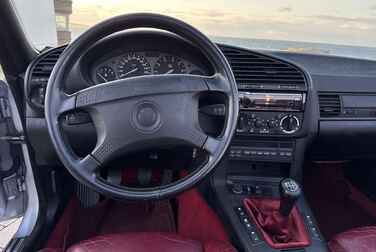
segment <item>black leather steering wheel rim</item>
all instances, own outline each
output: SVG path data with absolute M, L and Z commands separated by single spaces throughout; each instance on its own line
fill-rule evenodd
M 173 197 L 193 187 L 212 171 L 223 157 L 230 143 L 236 128 L 238 112 L 238 97 L 236 83 L 230 66 L 221 51 L 209 38 L 193 27 L 177 19 L 158 14 L 139 13 L 118 16 L 99 23 L 84 33 L 70 44 L 61 55 L 53 70 L 49 80 L 46 92 L 45 113 L 48 131 L 57 154 L 66 168 L 77 180 L 103 195 L 120 200 L 149 201 L 159 200 Z M 68 74 L 81 55 L 91 46 L 101 39 L 114 33 L 133 28 L 155 28 L 174 33 L 189 41 L 200 49 L 209 59 L 215 70 L 215 75 L 210 77 L 188 76 L 146 76 L 120 80 L 109 84 L 102 84 L 85 89 L 68 96 L 64 91 L 65 84 Z M 150 188 L 133 188 L 110 184 L 98 175 L 98 168 L 106 164 L 109 159 L 132 148 L 144 147 L 162 140 L 173 143 L 183 142 L 206 150 L 210 154 L 207 162 L 183 179 L 168 185 Z M 225 126 L 221 136 L 217 138 L 209 137 L 197 128 L 196 115 L 190 112 L 183 112 L 176 124 L 184 128 L 183 133 L 173 132 L 171 123 L 178 117 L 173 113 L 167 113 L 166 109 L 172 106 L 163 103 L 175 101 L 180 104 L 184 111 L 188 108 L 197 108 L 197 97 L 204 92 L 220 92 L 225 95 L 227 101 Z M 84 158 L 80 159 L 76 157 L 67 144 L 61 131 L 59 119 L 65 113 L 77 109 L 82 109 L 90 112 L 99 135 L 96 149 L 90 154 Z M 129 114 L 135 113 L 136 103 L 147 107 L 161 117 L 160 121 L 152 126 L 148 125 L 135 126 L 134 116 L 117 114 L 116 117 L 108 115 L 129 107 Z M 129 130 L 134 131 L 133 135 L 138 135 L 138 139 L 129 134 L 125 136 L 114 135 L 119 129 L 119 125 L 108 121 L 126 122 Z M 184 121 L 184 116 L 193 119 Z

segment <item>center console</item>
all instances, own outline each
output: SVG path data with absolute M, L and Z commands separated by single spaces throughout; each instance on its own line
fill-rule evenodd
M 226 158 L 212 176 L 214 188 L 228 227 L 234 231 L 234 240 L 238 240 L 246 251 L 328 251 L 327 246 L 311 210 L 305 199 L 303 192 L 293 200 L 281 192 L 281 181 L 285 178 L 293 178 L 297 184 L 301 184 L 303 164 L 306 150 L 317 130 L 318 115 L 315 108 L 317 105 L 312 97 L 310 83 L 303 70 L 287 62 L 278 62 L 288 73 L 277 72 L 279 75 L 266 80 L 265 75 L 277 74 L 275 59 L 268 59 L 274 65 L 266 67 L 263 77 L 255 77 L 260 83 L 254 84 L 238 83 L 239 97 L 239 113 L 237 129 Z M 237 72 L 238 63 L 246 58 L 245 53 L 240 56 L 232 52 L 235 58 L 233 69 L 238 82 L 243 81 L 245 65 Z M 285 231 L 291 229 L 295 243 L 287 240 L 276 246 L 271 241 Z M 303 77 L 303 81 L 296 85 L 298 76 Z M 297 230 L 289 228 L 292 220 L 294 227 L 299 226 Z M 252 67 L 259 68 L 261 64 L 255 63 Z M 264 223 L 258 223 L 259 219 L 263 219 Z M 294 76 L 287 81 L 287 76 Z M 269 235 L 275 231 L 274 237 Z M 268 205 L 273 208 L 263 208 Z M 255 79 L 248 79 L 251 83 Z
M 299 188 L 299 197 L 287 190 L 288 189 L 294 190 L 293 186 L 299 183 L 286 183 L 287 188 L 281 191 L 281 182 L 283 178 L 294 178 L 300 182 L 304 155 L 308 136 L 306 124 L 307 92 L 252 92 L 248 90 L 239 90 L 239 104 L 240 108 L 236 135 L 228 152 L 227 158 L 213 176 L 216 193 L 221 196 L 222 204 L 226 217 L 230 219 L 230 225 L 235 229 L 236 237 L 248 251 L 327 251 L 327 246 L 312 212 Z M 276 237 L 283 240 L 281 242 L 275 241 Z
M 272 136 L 282 136 L 286 137 L 296 135 L 300 130 L 302 125 L 305 106 L 306 93 L 275 93 L 239 91 L 239 107 L 240 107 L 236 137 L 230 149 L 228 158 L 231 160 L 246 161 L 271 161 L 292 162 L 295 146 L 294 141 L 285 140 L 281 141 L 265 141 L 255 140 L 249 141 L 250 138 L 262 139 L 263 138 L 268 139 Z
M 292 170 L 296 146 L 296 138 L 304 133 L 303 126 L 304 114 L 306 106 L 306 92 L 289 92 L 291 91 L 277 92 L 253 92 L 250 90 L 244 89 L 239 91 L 239 109 L 240 107 L 236 136 L 229 150 L 228 158 L 232 163 L 234 167 L 241 165 L 246 167 L 257 161 L 264 162 L 264 170 L 267 172 L 269 165 L 265 162 L 270 162 L 274 163 L 279 163 L 285 167 L 289 163 Z M 279 177 L 290 176 L 289 172 L 281 173 Z
M 305 104 L 305 94 L 301 93 L 262 93 L 258 92 L 253 93 L 245 91 L 239 91 L 239 104 L 240 110 L 237 131 L 237 135 L 290 135 L 295 133 L 300 130 Z

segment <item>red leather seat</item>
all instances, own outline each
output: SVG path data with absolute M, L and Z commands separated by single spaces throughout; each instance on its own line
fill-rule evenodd
M 236 252 L 236 249 L 232 245 L 225 241 L 214 240 L 212 241 L 202 242 L 174 233 L 166 233 L 158 232 L 154 233 L 146 232 L 135 232 L 133 233 L 124 233 L 98 236 L 90 239 L 79 242 L 67 250 L 69 252 L 105 252 L 107 251 L 116 252 L 120 251 L 125 252 L 191 252 Z
M 376 226 L 371 226 L 369 227 L 363 227 L 354 229 L 340 233 L 334 236 L 334 238 L 328 244 L 330 248 L 334 252 L 346 252 L 350 251 L 363 252 L 367 252 L 376 251 Z

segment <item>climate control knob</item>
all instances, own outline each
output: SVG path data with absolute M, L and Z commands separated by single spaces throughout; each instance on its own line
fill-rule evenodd
M 289 115 L 284 117 L 283 117 L 281 121 L 280 122 L 280 127 L 283 132 L 289 134 L 295 133 L 299 128 L 300 124 L 299 120 L 296 116 L 290 115 Z

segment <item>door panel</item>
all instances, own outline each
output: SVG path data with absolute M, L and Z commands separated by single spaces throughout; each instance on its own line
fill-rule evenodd
M 14 116 L 15 114 L 19 119 L 18 111 L 14 101 L 9 91 L 9 87 L 4 81 L 0 81 L 0 220 L 4 220 L 16 217 L 24 214 L 27 202 L 27 193 L 25 181 L 25 172 L 24 161 L 21 146 L 20 144 L 24 142 L 23 130 L 15 127 Z

